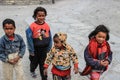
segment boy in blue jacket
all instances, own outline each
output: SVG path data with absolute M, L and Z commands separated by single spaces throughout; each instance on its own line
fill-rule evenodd
M 3 29 L 5 33 L 6 34 L 2 36 L 0 40 L 0 60 L 2 60 L 3 64 L 3 70 L 4 80 L 13 80 L 13 70 L 15 70 L 16 75 L 16 79 L 14 80 L 23 80 L 23 71 L 22 64 L 21 60 L 25 53 L 26 46 L 24 42 L 22 37 L 19 35 L 14 33 L 15 31 L 16 25 L 15 27 L 15 22 L 11 19 L 5 19 L 3 22 Z

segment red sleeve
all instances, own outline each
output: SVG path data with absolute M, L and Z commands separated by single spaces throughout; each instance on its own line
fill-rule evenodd
M 76 68 L 78 68 L 78 63 L 75 63 L 74 66 Z
M 44 64 L 44 68 L 48 68 L 50 66 L 48 64 Z

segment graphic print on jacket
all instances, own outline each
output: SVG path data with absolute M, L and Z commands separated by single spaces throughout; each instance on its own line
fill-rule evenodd
M 46 24 L 48 23 L 45 23 L 41 25 L 35 23 L 35 22 L 31 24 L 30 29 L 31 29 L 33 33 L 32 32 L 33 36 L 32 34 L 34 46 L 47 47 L 49 45 L 50 39 L 50 29 L 48 25 Z
M 54 66 L 55 67 L 60 70 L 68 70 L 71 66 L 71 59 L 73 61 L 73 65 L 74 64 L 78 63 L 78 59 L 76 54 L 74 50 L 70 45 L 66 44 L 66 49 L 64 50 L 56 49 L 54 46 L 47 55 L 47 57 L 45 63 L 46 65 L 47 63 L 47 68 L 49 64 L 50 65 L 51 61 Z

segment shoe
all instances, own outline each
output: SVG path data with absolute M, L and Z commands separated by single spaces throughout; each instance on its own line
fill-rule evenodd
M 31 72 L 31 75 L 33 78 L 37 78 L 37 74 L 35 72 Z

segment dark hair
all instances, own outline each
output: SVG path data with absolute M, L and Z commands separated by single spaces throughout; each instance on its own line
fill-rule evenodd
M 53 40 L 55 38 L 59 38 L 58 34 L 56 34 L 53 36 Z M 62 44 L 64 42 L 60 40 Z
M 56 33 L 53 37 L 53 39 L 59 37 Z
M 47 16 L 47 12 L 45 8 L 41 7 L 37 7 L 34 11 L 34 13 L 32 17 L 35 19 L 36 19 L 36 16 L 39 11 L 41 11 L 45 13 L 45 16 Z
M 14 20 L 8 18 L 4 20 L 3 23 L 3 29 L 5 26 L 5 24 L 11 24 L 15 27 L 13 28 L 16 28 Z
M 102 25 L 98 25 L 95 29 L 96 30 L 93 30 L 89 35 L 88 37 L 90 40 L 93 36 L 94 38 L 97 33 L 98 35 L 98 32 L 103 32 L 107 34 L 106 39 L 107 40 L 109 40 L 109 31 L 106 26 Z

